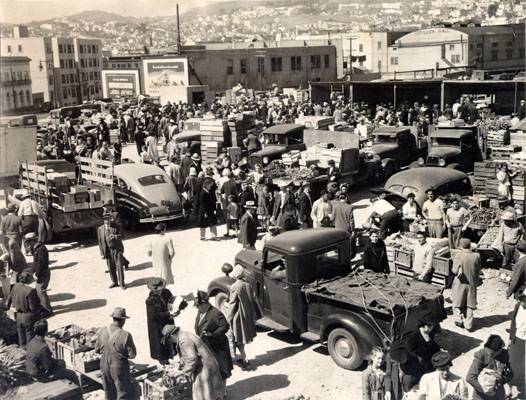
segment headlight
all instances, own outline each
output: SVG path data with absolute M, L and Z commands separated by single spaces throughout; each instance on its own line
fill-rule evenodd
M 268 164 L 269 162 L 269 158 L 267 157 L 263 157 L 262 160 L 263 164 Z
M 421 157 L 419 158 L 418 159 L 418 165 L 420 166 L 424 166 L 425 164 L 425 160 Z
M 442 167 L 446 166 L 446 162 L 444 158 L 440 158 L 438 163 L 440 167 Z

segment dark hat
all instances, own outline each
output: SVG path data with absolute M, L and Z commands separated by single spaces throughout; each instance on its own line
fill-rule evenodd
M 162 223 L 160 223 L 156 225 L 154 229 L 156 233 L 162 232 L 166 230 L 166 224 Z
M 418 322 L 418 326 L 421 327 L 425 325 L 435 325 L 435 320 L 432 315 L 431 313 L 428 313 L 419 318 Z
M 493 334 L 488 337 L 488 338 L 484 346 L 485 347 L 495 351 L 497 351 L 501 350 L 504 346 L 504 342 L 500 336 L 498 335 Z
M 164 279 L 160 278 L 153 278 L 147 283 L 147 287 L 151 290 L 156 290 L 165 287 L 166 283 Z
M 526 241 L 522 240 L 517 244 L 517 250 L 523 253 L 526 253 Z
M 232 265 L 228 263 L 224 263 L 221 268 L 221 271 L 226 274 L 230 274 L 233 270 L 233 266 Z
M 439 351 L 432 355 L 431 362 L 434 368 L 437 369 L 448 367 L 452 365 L 451 361 L 451 357 L 447 351 Z
M 197 290 L 196 294 L 194 296 L 194 305 L 197 306 L 201 304 L 208 303 L 209 297 L 208 293 L 204 291 L 201 290 Z
M 115 319 L 126 319 L 130 318 L 126 315 L 126 311 L 125 308 L 120 307 L 116 307 L 113 312 L 110 316 Z
M 407 344 L 405 341 L 400 339 L 393 342 L 390 347 L 390 356 L 392 360 L 401 364 L 403 364 L 407 362 L 408 355 L 409 351 Z
M 26 284 L 32 283 L 34 279 L 33 276 L 33 271 L 31 270 L 25 269 L 18 275 L 17 280 L 18 282 Z

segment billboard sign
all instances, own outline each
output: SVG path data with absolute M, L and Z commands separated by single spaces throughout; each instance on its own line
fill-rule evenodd
M 115 99 L 122 99 L 126 97 L 135 97 L 140 94 L 139 79 L 139 73 L 135 70 L 102 70 L 103 97 Z
M 158 59 L 143 59 L 144 83 L 145 94 L 152 96 L 158 96 L 170 90 L 170 88 L 185 86 L 189 85 L 188 63 L 186 58 L 166 58 Z

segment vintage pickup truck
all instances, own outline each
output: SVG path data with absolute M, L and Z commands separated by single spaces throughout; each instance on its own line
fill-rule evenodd
M 387 276 L 369 271 L 352 271 L 350 255 L 350 238 L 347 232 L 332 228 L 320 228 L 285 232 L 269 240 L 262 251 L 242 250 L 234 261 L 244 267 L 244 279 L 253 289 L 262 318 L 258 320 L 258 325 L 280 331 L 289 331 L 308 341 L 327 343 L 329 353 L 336 364 L 345 369 L 357 369 L 362 363 L 372 347 L 404 337 L 417 329 L 418 319 L 424 315 L 431 315 L 438 324 L 445 316 L 441 290 L 431 285 L 395 276 Z M 209 296 L 215 296 L 216 307 L 225 309 L 232 278 L 227 275 L 213 280 L 208 287 Z

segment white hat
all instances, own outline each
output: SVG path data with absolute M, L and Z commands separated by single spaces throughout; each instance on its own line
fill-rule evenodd
M 196 161 L 200 161 L 201 159 L 197 153 L 194 153 L 191 157 L 192 160 Z
M 234 279 L 239 279 L 243 276 L 244 272 L 244 268 L 239 264 L 236 264 L 233 269 L 232 273 L 231 274 Z

